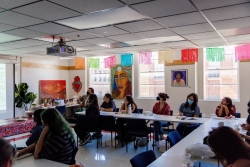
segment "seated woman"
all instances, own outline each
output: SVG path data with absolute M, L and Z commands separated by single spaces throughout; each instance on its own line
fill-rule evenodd
M 104 101 L 100 107 L 100 109 L 101 111 L 112 112 L 116 110 L 116 107 L 115 102 L 114 102 L 112 97 L 110 93 L 106 93 L 104 96 L 103 101 L 104 99 Z
M 36 159 L 43 158 L 51 160 L 70 165 L 75 163 L 75 157 L 74 157 L 78 149 L 77 148 L 75 142 L 73 133 L 71 128 L 64 118 L 62 116 L 56 109 L 52 108 L 48 109 L 47 109 L 41 114 L 41 118 L 44 125 L 44 128 L 37 143 L 34 143 L 22 150 L 18 153 L 18 156 L 20 156 L 27 153 L 34 153 L 34 158 Z
M 167 94 L 163 93 L 159 93 L 157 98 L 155 99 L 159 102 L 156 102 L 153 108 L 153 112 L 154 114 L 163 115 L 170 115 L 170 107 L 168 103 L 165 101 L 170 98 L 169 97 Z M 158 121 L 154 121 L 154 133 L 155 141 L 158 142 L 159 142 L 159 134 L 160 136 L 160 140 L 163 140 L 164 138 L 163 136 L 162 123 L 166 123 L 167 122 Z
M 235 116 L 236 114 L 236 109 L 234 105 L 233 106 L 231 98 L 227 97 L 224 97 L 222 100 L 220 105 L 218 107 L 217 105 L 216 111 L 217 112 L 215 112 L 218 117 L 223 117 L 232 115 Z
M 33 116 L 34 116 L 33 120 L 34 118 L 34 122 L 36 122 L 36 126 L 33 128 L 31 136 L 27 139 L 26 144 L 28 146 L 32 144 L 37 142 L 43 130 L 43 127 L 40 115 L 41 115 L 41 113 L 45 110 L 43 109 L 37 109 L 39 110 L 35 110 Z
M 243 141 L 242 137 L 235 131 L 232 128 L 224 126 L 225 127 L 220 127 L 210 132 L 208 137 L 207 140 L 208 145 L 210 146 L 212 150 L 215 154 L 219 163 L 220 163 L 225 167 L 249 167 L 250 165 L 250 147 L 247 143 Z
M 128 106 L 131 105 L 131 112 L 133 113 L 137 113 L 138 111 L 137 110 L 137 106 L 134 101 L 131 95 L 126 95 L 123 100 L 124 100 L 124 102 L 120 108 L 120 113 L 122 110 L 126 110 L 127 115 L 128 113 Z
M 182 103 L 179 108 L 179 116 L 195 117 L 199 117 L 200 111 L 200 109 L 198 105 L 198 98 L 197 94 L 193 93 L 192 93 L 188 95 L 185 103 Z M 176 129 L 182 137 L 184 137 L 188 134 L 197 126 L 199 126 L 199 124 L 193 124 L 179 123 Z M 185 129 L 185 133 L 184 135 L 184 131 Z
M 0 138 L 0 154 L 1 152 L 0 161 L 0 167 L 12 167 L 13 165 L 13 159 L 15 155 L 15 150 L 13 146 L 6 140 L 2 138 Z
M 86 116 L 100 116 L 98 101 L 96 94 L 90 94 L 89 97 L 89 104 L 87 109 L 86 110 Z M 88 143 L 91 137 L 90 133 L 78 133 L 77 130 L 79 130 L 79 125 L 76 124 L 74 128 L 75 131 L 80 139 L 80 144 L 79 144 L 80 146 L 84 145 Z

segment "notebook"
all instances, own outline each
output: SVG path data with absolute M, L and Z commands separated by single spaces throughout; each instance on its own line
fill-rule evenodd
M 216 164 L 207 162 L 195 161 L 195 162 L 193 166 L 194 167 L 218 167 L 218 166 L 217 162 Z M 221 164 L 219 167 L 223 167 Z

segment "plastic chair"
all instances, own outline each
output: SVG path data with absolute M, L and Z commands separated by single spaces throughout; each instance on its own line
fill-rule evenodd
M 170 147 L 174 146 L 176 144 L 182 139 L 178 131 L 175 130 L 175 131 L 169 133 L 166 140 L 166 149 L 167 151 L 167 147 L 168 141 L 170 143 Z
M 100 119 L 101 125 L 100 129 L 106 131 L 110 131 L 111 133 L 111 146 L 113 146 L 113 140 L 112 133 L 114 130 L 115 134 L 115 149 L 116 147 L 116 136 L 118 129 L 118 128 L 115 123 L 115 120 L 113 116 L 100 116 Z
M 76 123 L 77 128 L 76 132 L 77 136 L 77 146 L 78 144 L 78 133 L 91 132 L 98 132 L 96 133 L 100 132 L 98 116 L 89 116 L 79 115 L 77 118 L 77 125 Z M 99 139 L 100 139 L 102 138 L 97 138 L 97 149 L 98 147 Z
M 148 151 L 140 153 L 132 158 L 130 161 L 130 162 L 132 166 L 133 167 L 145 167 L 152 163 L 152 162 L 156 160 L 156 158 L 155 153 L 151 150 Z
M 128 152 L 127 140 L 128 136 L 132 136 L 141 138 L 142 137 L 146 137 L 147 139 L 147 147 L 146 147 L 148 151 L 148 134 L 151 132 L 147 129 L 146 120 L 140 119 L 127 119 L 126 122 L 127 122 L 126 127 L 126 137 L 125 135 L 126 145 L 126 152 Z M 137 149 L 138 148 L 137 143 L 138 139 L 134 141 L 134 149 Z
M 237 112 L 236 113 L 235 117 L 237 118 L 241 118 L 241 113 Z
M 55 109 L 58 110 L 65 118 L 66 106 L 65 105 L 61 106 L 56 106 Z

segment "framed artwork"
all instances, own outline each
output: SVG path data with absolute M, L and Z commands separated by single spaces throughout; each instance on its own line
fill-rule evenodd
M 41 98 L 50 98 L 54 99 L 58 98 L 62 99 L 66 99 L 66 80 L 40 80 L 40 92 Z
M 182 69 L 178 70 L 171 70 L 171 86 L 176 87 L 183 87 L 188 86 L 188 82 L 187 84 L 188 80 L 187 69 Z
M 123 66 L 117 65 L 113 67 L 111 67 L 111 86 L 112 98 L 116 98 L 121 99 L 125 97 L 127 95 L 132 95 L 132 66 Z

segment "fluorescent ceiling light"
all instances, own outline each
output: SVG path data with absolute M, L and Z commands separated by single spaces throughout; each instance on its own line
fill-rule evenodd
M 23 39 L 23 38 L 16 36 L 6 34 L 2 33 L 0 33 L 0 43 L 12 41 Z
M 178 36 L 173 36 L 169 37 L 165 37 L 149 38 L 138 40 L 125 42 L 132 45 L 141 45 L 155 43 L 161 43 L 171 41 L 176 41 L 185 40 L 182 37 Z
M 146 17 L 128 7 L 122 7 L 120 8 L 112 9 L 86 15 L 75 17 L 58 21 L 55 22 L 71 27 L 78 29 L 84 29 L 98 27 L 114 24 L 119 23 L 136 20 L 142 19 L 146 18 Z

